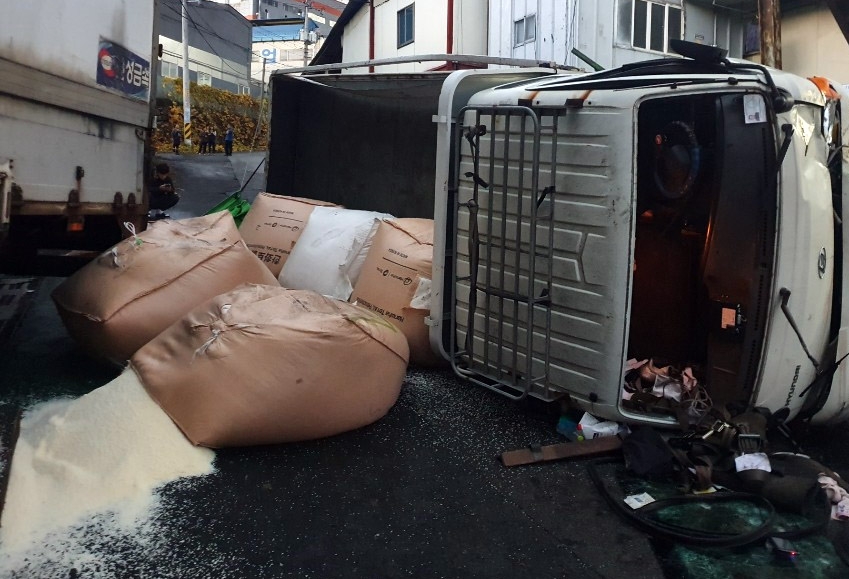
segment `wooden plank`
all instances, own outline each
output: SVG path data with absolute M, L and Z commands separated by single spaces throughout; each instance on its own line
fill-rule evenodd
M 536 463 L 575 458 L 582 458 L 611 453 L 621 449 L 622 441 L 618 436 L 608 436 L 577 442 L 570 442 L 541 446 L 531 446 L 527 448 L 508 451 L 502 453 L 501 460 L 504 466 L 510 467 Z

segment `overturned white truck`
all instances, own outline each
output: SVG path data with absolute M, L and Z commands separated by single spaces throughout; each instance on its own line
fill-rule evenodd
M 436 226 L 431 334 L 433 347 L 446 357 L 460 376 L 511 397 L 568 398 L 576 405 L 600 417 L 632 423 L 675 423 L 674 411 L 628 400 L 629 359 L 690 368 L 710 405 L 763 406 L 785 418 L 805 417 L 824 424 L 849 418 L 847 368 L 849 309 L 843 208 L 849 191 L 849 92 L 826 79 L 806 79 L 748 62 L 728 60 L 719 49 L 682 43 L 676 48 L 685 56 L 637 63 L 595 73 L 560 73 L 542 69 L 464 70 L 449 74 L 312 76 L 309 80 L 275 73 L 267 189 L 273 193 L 295 194 L 407 217 L 434 217 Z M 320 142 L 312 145 L 287 136 L 302 135 L 300 107 L 309 107 Z M 352 159 L 328 171 L 324 164 L 333 157 Z

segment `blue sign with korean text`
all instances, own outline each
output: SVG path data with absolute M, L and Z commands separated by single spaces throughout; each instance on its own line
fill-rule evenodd
M 101 38 L 99 46 L 97 69 L 97 84 L 116 90 L 130 97 L 145 101 L 149 100 L 150 88 L 150 62 L 144 59 L 120 45 Z

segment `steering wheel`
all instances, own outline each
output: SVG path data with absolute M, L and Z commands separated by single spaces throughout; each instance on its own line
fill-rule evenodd
M 701 150 L 694 131 L 690 126 L 682 121 L 674 121 L 667 124 L 661 132 L 655 135 L 654 182 L 660 198 L 666 201 L 674 201 L 682 199 L 690 192 L 699 173 Z

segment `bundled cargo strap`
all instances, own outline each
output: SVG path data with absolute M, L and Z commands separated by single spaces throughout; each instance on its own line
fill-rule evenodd
M 508 467 L 573 458 L 581 458 L 601 455 L 620 450 L 623 442 L 618 436 L 610 436 L 591 439 L 579 442 L 570 442 L 547 445 L 533 445 L 526 448 L 503 452 L 500 458 L 504 466 Z

